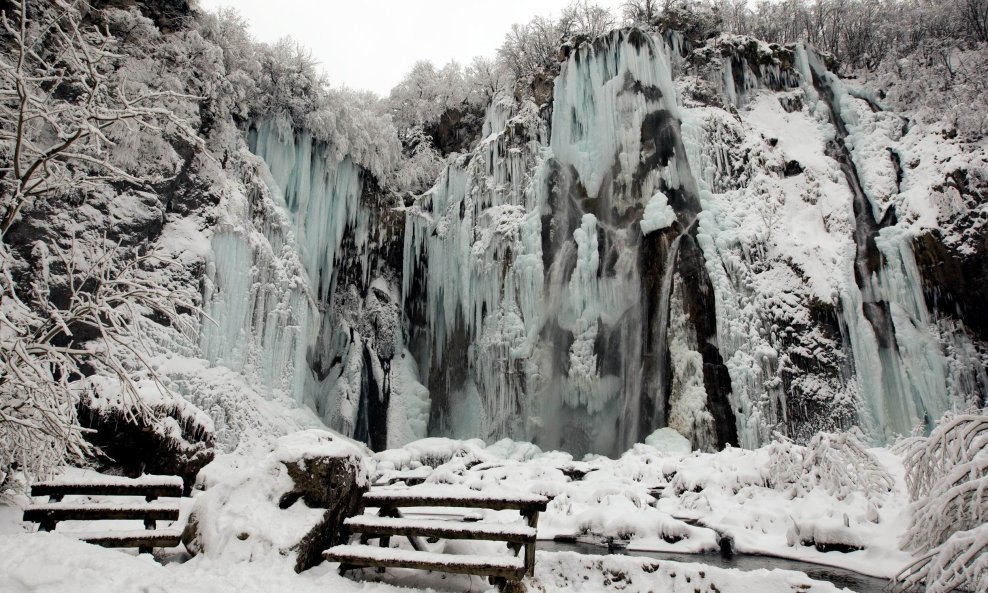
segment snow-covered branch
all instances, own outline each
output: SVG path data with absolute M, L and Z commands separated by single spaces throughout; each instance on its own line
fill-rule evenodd
M 903 591 L 924 585 L 928 593 L 944 593 L 958 589 L 983 593 L 988 590 L 988 413 L 981 411 L 962 414 L 948 414 L 928 438 L 912 437 L 898 447 L 905 452 L 906 480 L 910 495 L 915 501 L 912 521 L 902 541 L 902 548 L 917 554 L 917 559 L 900 573 L 894 581 L 897 589 Z
M 195 98 L 168 91 L 135 88 L 115 72 L 115 63 L 121 57 L 111 51 L 117 40 L 97 27 L 83 27 L 81 16 L 85 3 L 58 0 L 50 10 L 29 8 L 27 0 L 21 0 L 15 14 L 0 14 L 0 25 L 8 38 L 12 51 L 0 53 L 0 154 L 4 155 L 0 187 L 0 232 L 5 235 L 26 203 L 45 194 L 64 193 L 106 178 L 141 186 L 159 180 L 143 179 L 130 174 L 108 158 L 116 136 L 148 129 L 163 134 L 176 134 L 191 142 L 199 142 L 194 130 L 168 107 L 169 102 Z
M 68 249 L 52 248 L 40 242 L 35 245 L 35 254 L 42 263 L 40 275 L 34 281 L 30 305 L 19 296 L 9 270 L 10 254 L 1 243 L 3 273 L 0 279 L 3 301 L 0 317 L 0 469 L 16 463 L 33 475 L 42 475 L 67 457 L 80 457 L 91 450 L 76 419 L 77 381 L 95 371 L 115 377 L 123 388 L 122 417 L 131 422 L 146 419 L 152 409 L 143 401 L 137 381 L 140 376 L 151 380 L 160 391 L 164 389 L 148 358 L 149 349 L 140 326 L 150 315 L 162 320 L 187 338 L 194 337 L 196 330 L 183 313 L 195 313 L 198 307 L 186 295 L 156 286 L 149 273 L 165 261 L 155 253 L 130 254 L 105 240 L 87 248 L 74 241 Z

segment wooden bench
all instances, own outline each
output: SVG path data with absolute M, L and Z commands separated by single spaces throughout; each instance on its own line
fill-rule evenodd
M 74 520 L 90 521 L 103 520 L 143 520 L 144 530 L 111 530 L 89 533 L 66 533 L 84 541 L 106 547 L 137 547 L 141 553 L 150 553 L 154 547 L 175 547 L 181 542 L 181 530 L 172 528 L 157 529 L 156 521 L 175 521 L 179 519 L 180 510 L 177 504 L 151 504 L 160 497 L 181 497 L 183 492 L 182 478 L 175 476 L 144 476 L 134 479 L 101 475 L 98 480 L 82 482 L 62 480 L 36 484 L 31 489 L 31 496 L 48 496 L 48 502 L 43 504 L 33 504 L 24 509 L 23 520 L 38 523 L 40 531 L 54 531 L 59 522 Z M 127 502 L 116 504 L 84 502 L 70 503 L 61 502 L 65 496 L 111 496 L 144 497 L 145 503 Z
M 360 534 L 360 544 L 335 546 L 323 553 L 326 559 L 340 563 L 340 574 L 355 568 L 370 567 L 382 570 L 386 567 L 411 568 L 489 577 L 492 582 L 502 586 L 534 573 L 537 526 L 539 513 L 545 510 L 548 500 L 544 496 L 508 493 L 492 493 L 459 488 L 420 486 L 404 489 L 377 489 L 366 493 L 363 498 L 364 506 L 379 508 L 377 516 L 365 515 L 348 518 L 344 524 L 355 534 Z M 449 519 L 405 518 L 399 509 L 411 507 L 466 508 L 519 511 L 524 524 L 508 524 L 473 522 L 468 519 Z M 515 556 L 450 554 L 427 552 L 419 537 L 468 540 L 503 541 L 514 551 Z M 389 548 L 391 536 L 406 536 L 414 550 Z M 369 539 L 379 539 L 379 547 L 368 545 Z M 517 557 L 522 548 L 525 554 Z

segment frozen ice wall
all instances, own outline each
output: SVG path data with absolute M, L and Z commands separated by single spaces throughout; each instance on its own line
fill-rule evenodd
M 555 84 L 551 122 L 530 103 L 517 107 L 510 119 L 500 112 L 489 115 L 485 138 L 473 153 L 450 166 L 432 190 L 419 199 L 406 221 L 403 290 L 413 353 L 422 369 L 432 366 L 427 379 L 431 395 L 430 433 L 495 439 L 507 436 L 576 452 L 619 453 L 673 418 L 698 446 L 712 447 L 733 441 L 733 416 L 718 424 L 712 418 L 730 416 L 726 390 L 714 388 L 717 373 L 727 374 L 708 339 L 714 303 L 693 297 L 707 287 L 693 223 L 700 209 L 696 187 L 682 143 L 669 54 L 665 43 L 636 31 L 621 31 L 572 51 Z M 671 354 L 663 337 L 672 317 L 683 331 Z M 671 299 L 674 287 L 691 302 Z M 670 363 L 674 360 L 678 374 L 674 384 Z M 712 421 L 695 421 L 703 413 Z
M 631 28 L 567 49 L 550 103 L 540 106 L 504 94 L 490 105 L 476 147 L 452 158 L 431 189 L 403 208 L 354 162 L 275 119 L 259 123 L 249 134 L 249 147 L 261 160 L 230 193 L 215 231 L 205 290 L 207 312 L 215 322 L 203 325 L 203 354 L 315 409 L 327 424 L 381 449 L 428 435 L 530 441 L 544 448 L 618 455 L 659 428 L 669 426 L 688 437 L 694 448 L 757 447 L 778 432 L 806 441 L 813 432 L 861 425 L 877 443 L 888 440 L 988 392 L 988 380 L 961 322 L 928 307 L 913 247 L 921 229 L 900 194 L 912 175 L 888 155 L 904 149 L 899 119 L 850 94 L 809 52 L 726 35 L 693 49 L 678 35 L 654 36 Z
M 204 322 L 201 344 L 204 355 L 213 363 L 231 367 L 260 382 L 266 391 L 280 390 L 316 410 L 328 425 L 382 449 L 424 436 L 423 387 L 417 383 L 414 362 L 404 351 L 399 323 L 397 274 L 388 269 L 389 249 L 397 240 L 387 195 L 365 184 L 366 173 L 346 157 L 340 159 L 330 147 L 276 117 L 258 123 L 248 134 L 248 147 L 261 161 L 242 175 L 251 195 L 247 198 L 232 190 L 212 242 L 214 256 L 208 268 L 205 298 L 206 311 L 212 320 Z
M 403 297 L 410 348 L 430 396 L 429 433 L 490 439 L 508 436 L 575 452 L 619 453 L 660 426 L 672 426 L 689 437 L 694 447 L 759 446 L 777 431 L 802 440 L 817 430 L 837 430 L 860 424 L 879 443 L 969 401 L 963 389 L 981 391 L 984 379 L 963 331 L 951 330 L 927 310 L 911 245 L 916 232 L 882 218 L 896 190 L 882 174 L 897 137 L 875 139 L 873 126 L 847 121 L 852 98 L 800 51 L 729 35 L 690 49 L 679 35 L 656 37 L 626 29 L 570 49 L 555 83 L 552 102 L 540 112 L 530 103 L 507 112 L 503 100 L 489 114 L 480 146 L 450 166 L 433 189 L 418 200 L 406 222 Z
M 837 77 L 828 71 L 814 52 L 798 47 L 797 63 L 806 80 L 808 101 L 829 118 L 834 128 L 837 157 L 853 197 L 855 256 L 840 293 L 843 317 L 854 358 L 855 371 L 861 400 L 861 424 L 876 441 L 885 442 L 918 426 L 927 430 L 949 409 L 964 405 L 971 393 L 949 393 L 948 362 L 941 345 L 946 340 L 928 310 L 912 248 L 916 232 L 907 225 L 898 223 L 895 206 L 881 203 L 883 176 L 875 170 L 884 159 L 886 168 L 892 167 L 890 159 L 882 153 L 892 150 L 901 136 L 901 127 L 878 129 L 865 120 L 878 118 L 864 101 L 851 96 Z

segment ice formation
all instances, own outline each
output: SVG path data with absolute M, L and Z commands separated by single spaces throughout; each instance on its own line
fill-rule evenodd
M 247 143 L 263 163 L 271 207 L 258 217 L 258 196 L 234 196 L 215 234 L 204 296 L 214 324 L 205 324 L 201 346 L 209 360 L 244 372 L 314 408 L 329 425 L 381 449 L 428 435 L 532 441 L 541 448 L 617 455 L 665 426 L 677 430 L 696 448 L 757 447 L 778 431 L 805 442 L 817 430 L 861 426 L 874 442 L 885 442 L 987 393 L 988 380 L 960 322 L 930 309 L 913 248 L 928 214 L 902 196 L 911 179 L 890 156 L 906 150 L 899 120 L 847 91 L 813 52 L 801 46 L 782 48 L 728 35 L 693 49 L 678 35 L 653 35 L 627 28 L 569 49 L 555 83 L 551 109 L 501 95 L 490 106 L 476 145 L 468 154 L 453 154 L 433 187 L 396 211 L 369 172 L 276 118 L 255 123 Z

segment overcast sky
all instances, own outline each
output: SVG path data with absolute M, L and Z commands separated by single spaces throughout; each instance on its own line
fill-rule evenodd
M 465 65 L 476 55 L 493 56 L 512 23 L 525 23 L 536 15 L 556 15 L 570 0 L 221 0 L 198 0 L 205 10 L 215 10 L 222 6 L 233 6 L 250 22 L 252 34 L 258 41 L 272 42 L 289 35 L 311 49 L 330 78 L 332 85 L 372 90 L 384 96 L 410 70 L 415 61 L 426 58 L 441 66 L 453 58 Z M 622 0 L 596 0 L 599 5 L 610 7 L 615 14 Z

